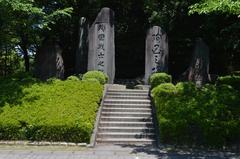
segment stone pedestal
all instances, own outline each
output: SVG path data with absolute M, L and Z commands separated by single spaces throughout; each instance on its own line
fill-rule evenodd
M 92 25 L 89 31 L 89 39 L 88 37 L 89 43 L 88 66 L 88 70 L 98 70 L 103 72 L 107 74 L 109 78 L 109 83 L 113 83 L 114 82 L 115 74 L 115 56 L 114 27 L 114 13 L 111 9 L 107 8 L 103 8 L 98 15 L 95 21 Z
M 156 72 L 167 72 L 168 70 L 168 39 L 166 33 L 158 26 L 154 26 L 148 30 L 146 39 L 145 62 L 145 84 L 149 83 L 148 82 L 148 80 L 151 75 L 152 74 Z

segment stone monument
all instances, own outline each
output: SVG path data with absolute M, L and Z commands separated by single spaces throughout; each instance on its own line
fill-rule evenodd
M 113 83 L 114 82 L 115 74 L 115 56 L 114 27 L 114 13 L 111 9 L 107 8 L 103 8 L 98 15 L 95 21 L 92 25 L 89 30 L 89 38 L 88 36 L 89 43 L 88 64 L 88 70 L 98 70 L 103 72 L 107 74 L 109 78 L 109 83 Z
M 85 17 L 81 17 L 79 24 L 79 40 L 77 49 L 75 59 L 75 73 L 78 74 L 82 74 L 86 72 L 87 72 L 87 67 L 88 55 L 88 27 L 89 29 L 87 21 Z
M 188 77 L 187 77 L 189 81 L 193 81 L 198 87 L 200 87 L 204 84 L 209 81 L 209 49 L 208 47 L 201 38 L 197 38 L 195 44 L 194 52 L 193 55 L 190 66 L 188 69 Z
M 62 79 L 64 78 L 64 64 L 62 55 L 62 51 L 59 45 L 56 41 L 52 39 L 49 39 L 44 41 L 42 46 L 39 50 L 39 51 L 36 55 L 36 74 L 40 79 L 45 80 L 49 78 L 54 77 Z
M 148 80 L 152 73 L 159 72 L 167 72 L 168 70 L 168 39 L 165 31 L 163 31 L 161 27 L 157 26 L 154 26 L 148 30 L 146 40 L 145 60 L 145 78 L 144 80 L 146 85 L 148 82 Z

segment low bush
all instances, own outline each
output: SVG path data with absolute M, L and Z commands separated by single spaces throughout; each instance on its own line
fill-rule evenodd
M 100 83 L 101 84 L 106 84 L 108 81 L 108 76 L 104 73 L 100 71 L 89 71 L 83 75 L 82 80 L 89 80 L 89 78 L 92 82 L 92 79 L 97 79 Z
M 224 85 L 222 84 L 230 85 L 236 89 L 240 91 L 240 76 L 234 75 L 230 75 L 226 76 L 223 76 L 218 78 L 217 83 L 219 85 Z
M 193 83 L 182 82 L 184 83 L 179 83 L 175 86 L 169 83 L 160 85 L 153 89 L 151 93 L 153 97 L 155 104 L 160 131 L 160 138 L 162 143 L 173 144 L 202 145 L 212 147 L 217 147 L 230 146 L 240 144 L 240 95 L 239 91 L 228 85 L 223 85 L 217 86 L 208 84 L 200 89 L 195 87 Z
M 16 91 L 18 93 L 12 93 L 11 95 L 16 95 L 18 99 L 13 102 L 10 102 L 13 97 L 9 97 L 8 93 L 0 93 L 1 97 L 1 104 L 2 110 L 0 113 L 0 140 L 13 140 L 56 141 L 79 142 L 89 142 L 94 125 L 96 114 L 102 95 L 103 87 L 99 82 L 93 81 L 81 81 L 76 77 L 71 77 L 64 81 L 53 79 L 49 80 L 45 83 L 40 82 L 30 85 L 20 85 L 18 79 L 14 80 L 9 79 L 6 81 L 11 81 L 7 86 L 14 87 L 18 87 Z M 0 83 L 0 89 L 4 91 L 8 89 L 5 87 L 6 82 Z M 2 102 L 3 97 L 4 101 Z
M 169 76 L 167 73 L 155 73 L 151 75 L 149 79 L 149 82 L 152 88 L 153 88 L 163 83 L 170 83 L 172 82 L 172 78 L 170 74 Z

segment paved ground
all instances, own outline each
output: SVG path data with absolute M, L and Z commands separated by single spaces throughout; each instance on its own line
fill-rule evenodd
M 159 150 L 152 148 L 135 147 L 123 146 L 98 146 L 94 148 L 65 147 L 56 147 L 46 146 L 42 147 L 30 146 L 0 146 L 0 159 L 199 159 L 240 159 L 240 154 L 227 152 L 214 152 L 192 151 L 187 151 L 179 150 L 175 151 L 167 149 L 163 150 Z

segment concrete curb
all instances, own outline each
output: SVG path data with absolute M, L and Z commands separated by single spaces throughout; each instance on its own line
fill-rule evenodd
M 86 147 L 88 146 L 87 143 L 78 143 L 62 142 L 55 142 L 39 141 L 0 141 L 0 145 L 18 145 L 22 146 L 20 145 L 25 146 L 71 146 Z

